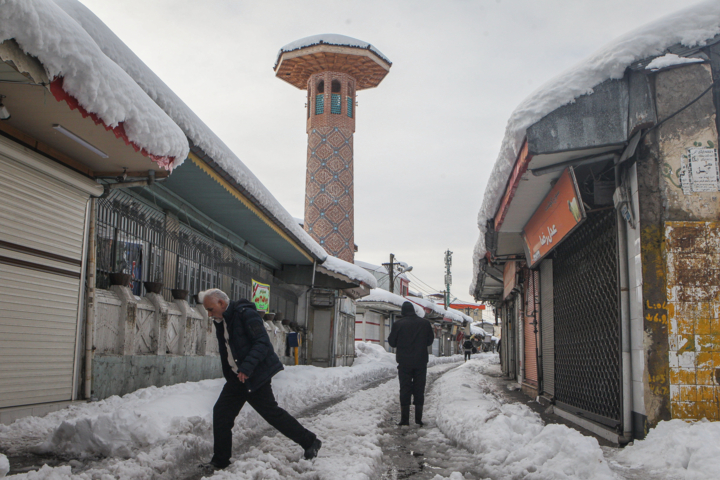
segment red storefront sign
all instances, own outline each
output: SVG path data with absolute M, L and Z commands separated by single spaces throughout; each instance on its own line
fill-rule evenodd
M 568 235 L 587 218 L 572 167 L 568 167 L 563 173 L 523 229 L 522 233 L 527 261 L 530 268 L 534 267 Z

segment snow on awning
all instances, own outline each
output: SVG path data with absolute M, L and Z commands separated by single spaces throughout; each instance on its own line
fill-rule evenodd
M 450 322 L 457 322 L 461 323 L 465 320 L 463 314 L 452 309 L 447 310 L 434 302 L 426 299 L 412 297 L 414 298 L 407 298 L 407 300 L 418 305 L 425 310 L 429 311 L 443 318 L 443 320 Z
M 346 277 L 371 289 L 377 288 L 377 282 L 375 277 L 364 269 L 355 265 L 333 256 L 328 255 L 324 262 L 318 265 L 318 270 L 325 270 L 330 274 L 335 273 Z
M 371 290 L 370 295 L 364 297 L 356 301 L 360 305 L 364 304 L 366 305 L 377 304 L 388 304 L 398 308 L 402 307 L 403 303 L 410 300 L 398 295 L 389 292 L 383 289 L 376 288 Z M 417 304 L 413 304 L 416 314 L 420 317 L 425 317 L 425 310 Z
M 479 237 L 474 250 L 473 260 L 474 272 L 469 291 L 474 296 L 480 271 L 480 260 L 486 255 L 485 233 L 488 220 L 494 217 L 504 193 L 505 189 L 526 135 L 527 129 L 550 113 L 583 95 L 591 93 L 594 87 L 608 80 L 623 78 L 626 69 L 635 62 L 649 57 L 663 55 L 669 47 L 679 44 L 688 47 L 701 46 L 720 33 L 720 3 L 715 0 L 706 0 L 645 25 L 616 39 L 578 64 L 544 84 L 518 105 L 509 118 L 499 153 L 484 193 L 483 202 L 477 218 Z
M 124 70 L 104 53 L 101 48 L 79 24 L 51 0 L 9 0 L 3 3 L 0 20 L 0 41 L 14 39 L 24 52 L 37 58 L 43 65 L 51 82 L 51 89 L 57 100 L 66 100 L 71 108 L 80 108 L 84 116 L 90 115 L 96 123 L 101 122 L 105 127 L 164 167 L 172 169 L 185 159 L 189 151 L 188 141 L 179 127 L 140 87 Z
M 178 125 L 185 136 L 191 140 L 192 144 L 200 149 L 239 184 L 245 191 L 243 192 L 266 211 L 270 217 L 287 231 L 321 262 L 327 258 L 326 251 L 300 227 L 295 220 L 251 171 L 207 125 L 146 65 L 98 18 L 86 7 L 76 0 L 53 0 L 60 8 L 80 25 L 109 58 L 117 64 L 122 74 L 126 72 L 157 105 Z M 49 0 L 42 0 L 43 4 L 48 3 L 58 10 Z M 183 161 L 179 160 L 174 166 L 178 166 Z

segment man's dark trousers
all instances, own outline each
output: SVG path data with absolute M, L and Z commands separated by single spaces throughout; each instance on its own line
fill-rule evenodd
M 426 383 L 426 379 L 427 367 L 416 368 L 400 365 L 398 367 L 398 373 L 400 385 L 400 402 L 401 406 L 409 406 L 411 403 L 411 397 L 412 395 L 414 405 L 419 406 L 424 405 L 424 395 Z
M 305 449 L 309 448 L 317 437 L 304 427 L 286 411 L 278 406 L 272 391 L 270 380 L 253 392 L 248 392 L 248 387 L 235 378 L 226 383 L 213 409 L 214 455 L 211 462 L 223 468 L 229 464 L 232 450 L 232 430 L 236 418 L 246 401 L 273 427 Z

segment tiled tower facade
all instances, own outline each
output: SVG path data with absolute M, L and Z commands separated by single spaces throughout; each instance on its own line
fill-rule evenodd
M 354 186 L 353 137 L 355 130 L 356 91 L 377 87 L 390 70 L 391 63 L 383 54 L 369 43 L 338 34 L 322 34 L 302 39 L 287 45 L 280 50 L 274 69 L 277 77 L 300 89 L 307 90 L 307 129 L 308 140 L 304 228 L 329 254 L 352 263 L 354 259 Z
M 307 232 L 332 255 L 352 263 L 354 258 L 354 205 L 353 136 L 355 129 L 355 79 L 348 74 L 326 71 L 311 76 L 308 81 L 308 120 L 307 124 L 308 142 L 304 225 Z

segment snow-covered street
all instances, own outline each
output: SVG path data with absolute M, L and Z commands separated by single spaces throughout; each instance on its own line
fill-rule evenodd
M 315 461 L 303 460 L 300 448 L 268 426 L 249 406 L 243 410 L 234 427 L 234 454 L 231 466 L 211 477 L 217 479 L 435 479 L 611 479 L 615 478 L 710 479 L 720 466 L 715 452 L 720 432 L 716 423 L 700 422 L 693 425 L 681 421 L 663 422 L 647 439 L 623 450 L 600 446 L 596 439 L 560 424 L 546 424 L 529 406 L 509 400 L 502 387 L 491 379 L 500 373 L 497 354 L 480 354 L 464 364 L 459 356 L 431 358 L 428 379 L 425 427 L 397 427 L 398 407 L 394 356 L 374 345 L 358 342 L 356 365 L 342 368 L 289 367 L 272 381 L 279 403 L 322 439 L 324 445 Z M 0 428 L 0 450 L 10 458 L 11 468 L 18 461 L 24 465 L 53 458 L 55 465 L 17 474 L 11 478 L 34 480 L 88 479 L 200 479 L 196 465 L 210 457 L 212 446 L 212 407 L 224 380 L 208 380 L 159 388 L 147 388 L 125 396 L 87 404 L 79 404 L 41 418 L 29 417 Z

